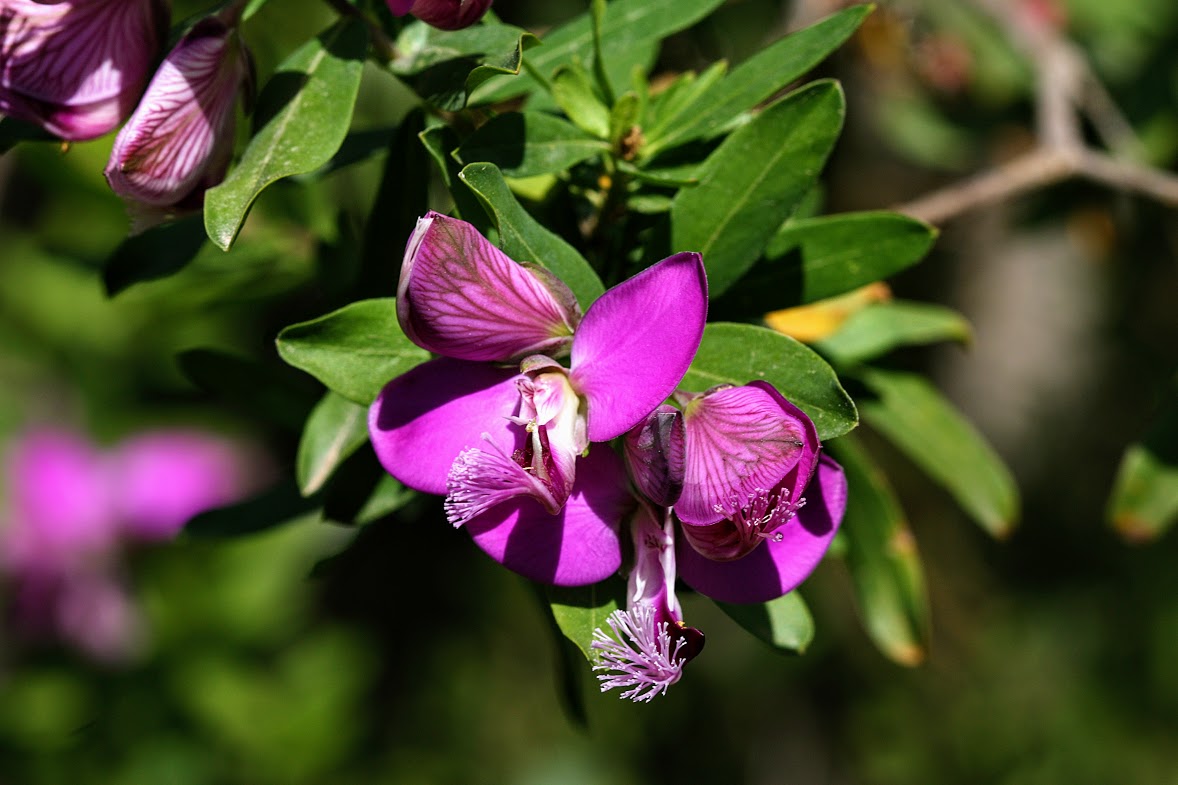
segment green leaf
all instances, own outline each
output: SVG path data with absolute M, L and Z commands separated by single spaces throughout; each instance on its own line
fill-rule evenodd
M 793 282 L 788 289 L 796 295 L 785 300 L 785 304 L 802 304 L 835 296 L 888 277 L 911 266 L 924 257 L 938 234 L 934 228 L 922 222 L 896 213 L 869 211 L 787 221 L 765 248 L 765 257 L 774 263 L 766 265 L 778 279 Z
M 523 52 L 539 40 L 520 28 L 499 24 L 482 24 L 456 31 L 442 31 L 421 22 L 414 22 L 405 28 L 397 42 L 398 57 L 389 64 L 390 70 L 402 78 L 430 105 L 446 111 L 459 111 L 465 107 L 471 92 L 493 76 L 518 74 L 522 64 Z
M 836 374 L 824 360 L 809 348 L 791 338 L 759 326 L 730 323 L 711 323 L 706 326 L 700 347 L 692 364 L 680 385 L 685 390 L 702 391 L 719 384 L 743 385 L 754 380 L 768 381 L 785 397 L 804 411 L 813 420 L 821 440 L 833 438 L 854 429 L 858 421 L 855 405 L 840 384 Z
M 661 40 L 696 23 L 722 4 L 724 0 L 616 0 L 607 5 L 605 18 L 601 27 L 602 57 L 611 85 L 627 84 L 634 65 L 646 65 L 650 54 Z M 543 45 L 526 54 L 528 65 L 544 79 L 548 79 L 560 66 L 579 60 L 585 64 L 593 63 L 593 39 L 590 15 L 586 13 L 543 37 Z M 496 79 L 472 96 L 472 103 L 493 103 L 521 95 L 537 86 L 535 80 L 525 74 L 507 79 Z
M 358 525 L 366 525 L 389 515 L 402 507 L 417 494 L 386 473 L 379 478 L 373 490 L 352 521 Z
M 932 479 L 947 490 L 967 514 L 994 537 L 1006 537 L 1017 522 L 1019 513 L 1019 496 L 1016 484 L 1005 465 L 973 427 L 928 381 L 919 375 L 864 369 L 860 377 L 878 399 L 860 401 L 859 407 L 864 419 L 906 455 Z
M 640 119 L 641 104 L 638 95 L 632 91 L 621 95 L 611 110 L 610 119 L 609 141 L 614 150 L 622 149 L 622 142 L 636 126 Z
M 355 302 L 324 316 L 284 328 L 277 337 L 278 353 L 287 363 L 312 375 L 333 391 L 358 404 L 370 405 L 388 381 L 429 359 L 429 353 L 411 343 L 401 330 L 397 320 L 395 299 L 383 298 Z
M 717 606 L 741 626 L 758 638 L 776 649 L 803 654 L 813 639 L 815 630 L 813 619 L 808 608 L 799 593 L 795 591 L 768 602 L 750 605 L 738 605 L 716 602 Z
M 600 139 L 606 139 L 609 134 L 610 110 L 596 93 L 591 78 L 579 63 L 574 62 L 559 69 L 553 77 L 551 83 L 551 89 L 554 100 L 576 126 Z
M 657 150 L 660 140 L 676 132 L 679 127 L 695 119 L 694 115 L 704 110 L 698 103 L 700 98 L 722 79 L 727 71 L 727 61 L 718 61 L 698 75 L 693 72 L 682 73 L 664 90 L 652 99 L 647 120 L 643 129 L 647 144 L 641 149 L 641 157 L 645 159 L 652 157 Z
M 852 314 L 834 334 L 816 344 L 816 348 L 839 364 L 852 365 L 879 357 L 898 347 L 947 341 L 969 342 L 971 335 L 970 325 L 961 314 L 951 309 L 940 306 L 908 301 L 891 301 L 870 305 Z
M 459 142 L 456 132 L 449 126 L 442 125 L 427 128 L 419 134 L 419 138 L 438 168 L 442 178 L 454 201 L 454 212 L 456 216 L 473 224 L 485 235 L 490 226 L 489 218 L 480 201 L 471 190 L 459 181 L 460 167 L 450 153 L 457 148 Z
M 871 5 L 860 5 L 842 11 L 781 39 L 759 51 L 735 68 L 727 78 L 715 81 L 690 99 L 688 103 L 678 109 L 682 119 L 672 124 L 660 122 L 642 156 L 648 159 L 667 149 L 697 139 L 706 139 L 718 134 L 739 115 L 752 109 L 802 76 L 845 42 L 873 9 Z
M 708 158 L 701 171 L 699 186 L 679 192 L 671 211 L 673 250 L 702 252 L 708 274 L 710 294 L 717 297 L 733 284 L 757 261 L 771 237 L 813 185 L 840 132 L 844 111 L 843 94 L 836 82 L 818 82 L 790 94 L 758 115 L 753 121 L 732 133 Z
M 595 658 L 590 645 L 594 630 L 600 628 L 608 633 L 607 617 L 613 612 L 625 606 L 625 588 L 620 578 L 615 577 L 599 583 L 581 587 L 544 587 L 556 623 L 564 635 L 580 650 L 587 660 L 592 662 Z
M 317 499 L 304 498 L 293 480 L 284 480 L 261 494 L 239 503 L 201 513 L 188 522 L 184 529 L 185 535 L 196 537 L 234 537 L 252 534 L 289 523 L 317 512 L 319 503 Z
M 458 176 L 475 193 L 498 228 L 503 251 L 516 261 L 537 263 L 555 273 L 573 292 L 584 311 L 605 290 L 596 273 L 576 250 L 559 236 L 542 226 L 518 203 L 497 167 L 488 163 L 477 163 L 466 166 Z
M 209 349 L 191 349 L 178 355 L 177 362 L 182 373 L 197 387 L 211 394 L 243 414 L 278 424 L 296 433 L 301 429 L 316 400 L 315 384 L 277 363 L 267 365 L 252 359 Z
M 1159 418 L 1142 440 L 1129 446 L 1123 457 L 1109 501 L 1108 518 L 1123 537 L 1134 542 L 1150 541 L 1162 535 L 1178 520 L 1178 407 L 1171 392 Z
M 255 116 L 255 132 L 239 162 L 223 183 L 206 192 L 204 200 L 205 228 L 211 240 L 225 251 L 232 245 L 254 200 L 262 190 L 278 179 L 315 170 L 332 159 L 348 132 L 369 41 L 366 26 L 358 20 L 344 19 L 297 50 L 281 64 L 260 95 Z
M 309 496 L 320 490 L 340 464 L 368 440 L 367 409 L 329 390 L 308 418 L 299 444 L 296 462 L 296 475 L 302 495 Z
M 456 160 L 463 164 L 488 162 L 496 165 L 505 177 L 525 177 L 565 171 L 575 164 L 608 151 L 610 146 L 605 142 L 595 138 L 566 121 L 553 115 L 538 112 L 501 114 L 485 124 L 463 142 L 454 153 Z
M 108 296 L 114 296 L 135 284 L 165 277 L 181 270 L 195 258 L 207 240 L 201 217 L 198 213 L 175 221 L 152 227 L 140 234 L 129 237 L 121 243 L 103 265 L 102 278 Z
M 848 485 L 847 504 L 840 532 L 846 543 L 845 556 L 866 630 L 878 648 L 893 661 L 908 666 L 919 664 L 925 658 L 929 633 L 928 600 L 923 573 L 915 543 L 898 502 L 884 475 L 852 435 L 826 445 L 844 469 Z

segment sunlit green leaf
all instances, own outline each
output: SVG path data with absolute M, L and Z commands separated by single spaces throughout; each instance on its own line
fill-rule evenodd
M 329 388 L 352 401 L 366 406 L 372 403 L 387 382 L 428 359 L 429 354 L 409 341 L 398 325 L 395 301 L 390 297 L 355 302 L 322 317 L 288 327 L 281 331 L 277 340 L 278 353 L 287 363 L 312 375 Z
M 1005 537 L 1017 522 L 1019 515 L 1019 496 L 1017 487 L 1006 466 L 969 422 L 924 378 L 920 375 L 877 370 L 865 370 L 859 375 L 878 399 L 864 399 L 858 404 L 864 420 L 901 450 L 932 479 L 946 489 L 969 515 L 995 537 Z
M 225 251 L 232 245 L 254 200 L 263 189 L 280 178 L 312 171 L 329 162 L 348 132 L 368 44 L 368 31 L 362 22 L 346 18 L 297 50 L 283 62 L 262 91 L 255 114 L 255 132 L 240 161 L 221 184 L 207 191 L 204 198 L 205 229 L 213 242 Z
M 804 411 L 814 422 L 821 439 L 833 438 L 853 429 L 859 421 L 855 405 L 840 384 L 836 374 L 820 356 L 796 340 L 762 327 L 746 324 L 712 323 L 707 325 L 696 357 L 680 385 L 685 390 L 702 391 L 719 384 L 743 385 L 751 381 L 762 380 L 773 384 L 785 397 Z
M 717 297 L 749 270 L 761 255 L 771 237 L 813 185 L 841 129 L 844 107 L 841 89 L 835 82 L 817 82 L 789 95 L 731 134 L 708 158 L 701 171 L 699 185 L 679 192 L 672 208 L 672 250 L 702 252 L 708 273 L 710 294 Z
M 1166 402 L 1159 417 L 1142 440 L 1130 445 L 1123 456 L 1108 506 L 1108 516 L 1115 528 L 1127 539 L 1134 541 L 1148 541 L 1163 535 L 1178 519 L 1178 410 L 1171 392 L 1171 399 Z
M 576 250 L 559 236 L 542 226 L 519 204 L 504 180 L 501 172 L 493 164 L 478 163 L 466 166 L 459 176 L 481 201 L 498 228 L 503 251 L 516 261 L 537 263 L 555 273 L 573 292 L 582 308 L 586 309 L 605 289 L 596 273 Z
M 606 581 L 582 587 L 547 587 L 546 592 L 555 621 L 562 632 L 582 653 L 591 662 L 594 658 L 590 645 L 594 630 L 600 628 L 608 633 L 607 617 L 614 611 L 625 607 L 623 582 L 618 578 L 612 578 Z
M 524 50 L 537 43 L 537 39 L 525 31 L 508 25 L 496 24 L 477 25 L 455 31 L 444 31 L 418 21 L 407 26 L 397 40 L 398 57 L 389 64 L 390 70 L 402 78 L 431 106 L 448 111 L 459 111 L 464 107 L 470 94 L 481 84 L 494 76 L 519 74 Z
M 589 75 L 579 63 L 575 62 L 562 67 L 553 75 L 551 86 L 554 100 L 576 126 L 598 138 L 605 139 L 609 134 L 609 109 L 595 91 L 593 83 Z
M 898 502 L 884 475 L 852 435 L 825 445 L 845 470 L 848 485 L 846 510 L 841 530 L 846 542 L 845 556 L 866 630 L 879 649 L 892 660 L 903 665 L 916 665 L 925 658 L 929 635 L 929 611 L 923 571 L 913 538 Z
M 768 602 L 750 605 L 737 605 L 717 602 L 716 605 L 741 626 L 761 640 L 779 650 L 803 653 L 812 641 L 815 631 L 813 619 L 806 604 L 798 593 L 795 591 Z
M 949 308 L 923 303 L 904 301 L 891 301 L 870 305 L 852 314 L 834 334 L 816 344 L 816 348 L 839 364 L 848 365 L 859 363 L 881 356 L 898 347 L 947 341 L 967 342 L 971 337 L 970 325 L 961 314 Z

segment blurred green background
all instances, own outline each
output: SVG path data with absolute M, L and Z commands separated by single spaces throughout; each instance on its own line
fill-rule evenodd
M 685 596 L 686 620 L 708 634 L 708 648 L 667 696 L 642 707 L 597 694 L 586 666 L 577 672 L 589 715 L 586 730 L 563 714 L 560 666 L 543 611 L 530 586 L 494 564 L 443 523 L 439 503 L 420 501 L 357 530 L 307 516 L 262 534 L 234 540 L 188 538 L 131 554 L 126 573 L 147 618 L 150 642 L 140 659 L 123 667 L 95 665 L 64 648 L 27 644 L 0 627 L 0 784 L 419 783 L 468 785 L 690 782 L 760 783 L 1178 783 L 1178 540 L 1129 544 L 1108 525 L 1104 507 L 1125 445 L 1142 435 L 1170 388 L 1178 358 L 1178 225 L 1173 210 L 1089 184 L 1067 184 L 954 218 L 927 260 L 891 283 L 898 295 L 954 305 L 975 324 L 972 346 L 907 351 L 891 358 L 895 366 L 927 372 L 970 415 L 1014 469 L 1025 497 L 1021 525 L 1006 542 L 992 542 L 880 440 L 872 440 L 899 489 L 928 574 L 934 632 L 927 662 L 907 670 L 880 656 L 860 629 L 843 564 L 831 557 L 802 588 L 819 625 L 815 644 L 800 658 L 770 652 L 702 598 Z M 24 144 L 0 161 L 0 438 L 40 421 L 70 425 L 108 443 L 144 426 L 183 423 L 241 435 L 265 446 L 277 471 L 290 473 L 305 400 L 314 400 L 315 383 L 280 364 L 272 348 L 277 329 L 340 305 L 336 263 L 377 193 L 384 152 L 337 172 L 280 183 L 265 192 L 233 253 L 207 250 L 179 274 L 106 298 L 100 268 L 125 235 L 127 217 L 101 177 L 112 137 L 61 150 L 53 144 Z M 847 129 L 825 177 L 827 210 L 884 208 L 905 202 L 1027 146 L 1032 122 L 1030 71 L 997 29 L 959 0 L 884 1 L 860 33 L 820 71 L 843 80 L 849 102 Z M 1178 155 L 1178 7 L 1169 0 L 1066 0 L 1067 26 L 1141 137 L 1148 161 L 1171 170 Z M 701 25 L 666 42 L 657 71 L 671 73 L 725 57 L 737 62 L 772 38 L 837 8 L 824 0 L 732 0 Z M 283 56 L 332 20 L 325 4 L 287 0 L 268 4 L 243 30 L 264 80 Z M 177 355 L 207 348 L 245 358 L 290 388 L 287 408 L 252 397 L 250 384 L 205 384 Z M 411 107 L 412 94 L 370 65 L 353 128 L 390 130 Z M 579 3 L 499 0 L 494 9 L 505 21 L 542 28 L 581 11 Z M 177 2 L 175 19 L 202 9 L 198 3 Z M 390 247 L 387 262 L 394 272 L 402 249 Z

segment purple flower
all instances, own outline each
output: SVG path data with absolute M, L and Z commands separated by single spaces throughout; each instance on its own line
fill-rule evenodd
M 610 441 L 631 429 L 674 390 L 698 348 L 706 313 L 706 282 L 699 254 L 677 254 L 604 293 L 582 318 L 569 290 L 548 272 L 512 262 L 468 224 L 432 212 L 420 221 L 407 246 L 398 292 L 398 317 L 403 330 L 417 345 L 442 355 L 389 382 L 370 410 L 369 429 L 378 457 L 389 473 L 416 490 L 447 495 L 446 513 L 453 524 L 466 526 L 479 546 L 508 567 L 536 580 L 561 585 L 592 583 L 616 571 L 622 558 L 617 528 L 632 504 L 621 459 L 607 447 L 589 450 L 590 443 Z M 553 358 L 569 352 L 568 369 Z
M 167 30 L 169 11 L 167 0 L 0 0 L 0 113 L 29 121 L 68 141 L 96 138 L 112 130 L 127 117 L 141 92 Z
M 677 545 L 680 572 L 686 583 L 701 593 L 723 602 L 750 603 L 775 599 L 796 587 L 818 564 L 836 533 L 846 505 L 846 482 L 839 465 L 819 452 L 818 435 L 810 419 L 766 382 L 756 381 L 742 387 L 722 386 L 698 395 L 682 395 L 686 436 L 686 462 L 682 492 L 673 506 L 683 534 Z
M 236 101 L 244 86 L 253 87 L 251 58 L 235 28 L 241 5 L 230 6 L 223 14 L 200 19 L 182 38 L 162 62 L 129 121 L 118 134 L 105 173 L 111 188 L 137 212 L 137 230 L 158 222 L 177 212 L 201 208 L 204 191 L 223 180 L 233 149 Z
M 467 27 L 477 22 L 485 13 L 492 4 L 492 0 L 386 0 L 388 7 L 395 16 L 410 14 L 435 27 L 446 30 L 455 30 Z

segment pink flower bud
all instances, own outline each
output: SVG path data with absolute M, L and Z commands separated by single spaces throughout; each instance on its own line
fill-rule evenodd
M 143 88 L 167 30 L 169 13 L 167 0 L 0 0 L 0 113 L 35 123 L 66 140 L 93 139 L 110 131 L 128 116 Z
M 181 211 L 200 208 L 205 190 L 223 180 L 232 154 L 236 100 L 243 86 L 253 87 L 250 57 L 235 28 L 236 19 L 213 16 L 200 20 L 163 60 L 135 111 L 117 137 L 105 173 L 111 188 L 131 205 L 139 230 Z
M 401 16 L 409 13 L 430 25 L 445 30 L 456 30 L 471 26 L 481 18 L 492 4 L 492 0 L 387 0 L 387 4 L 394 15 Z

